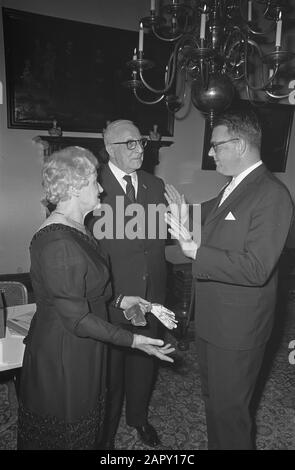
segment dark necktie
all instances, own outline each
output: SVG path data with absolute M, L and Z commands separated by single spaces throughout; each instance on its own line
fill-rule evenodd
M 127 183 L 126 190 L 126 194 L 128 198 L 129 198 L 132 203 L 136 202 L 135 193 L 135 189 L 132 183 L 132 180 L 130 175 L 126 175 L 125 174 L 124 179 Z

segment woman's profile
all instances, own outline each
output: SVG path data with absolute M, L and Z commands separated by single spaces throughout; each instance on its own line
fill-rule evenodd
M 95 449 L 99 447 L 105 410 L 107 359 L 108 343 L 139 349 L 166 361 L 174 362 L 168 355 L 174 350 L 170 345 L 163 346 L 163 341 L 136 335 L 108 323 L 107 303 L 113 301 L 125 309 L 137 304 L 144 312 L 150 303 L 139 297 L 125 297 L 123 291 L 117 299 L 112 299 L 112 294 L 108 261 L 101 251 L 98 243 L 86 230 L 83 223 L 85 215 L 99 205 L 99 194 L 102 190 L 97 181 L 97 160 L 89 151 L 79 147 L 69 147 L 51 155 L 43 165 L 43 183 L 46 199 L 57 206 L 33 237 L 30 247 L 31 265 L 31 277 L 36 300 L 37 309 L 25 341 L 26 346 L 21 377 L 19 406 L 18 449 Z

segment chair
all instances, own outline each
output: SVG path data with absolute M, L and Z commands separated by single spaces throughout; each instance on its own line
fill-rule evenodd
M 0 304 L 5 308 L 11 306 L 27 304 L 28 302 L 28 292 L 26 286 L 20 282 L 16 281 L 0 281 Z M 20 372 L 21 368 L 17 369 L 13 369 L 6 375 L 9 377 L 11 376 L 14 383 L 17 396 L 18 398 L 19 392 Z
M 0 291 L 4 307 L 27 304 L 28 302 L 28 292 L 26 286 L 20 282 L 16 281 L 0 281 Z

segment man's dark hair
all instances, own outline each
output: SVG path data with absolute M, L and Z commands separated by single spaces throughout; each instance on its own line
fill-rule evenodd
M 216 121 L 214 123 L 214 127 L 223 125 L 227 127 L 229 133 L 235 136 L 239 136 L 246 139 L 250 144 L 260 149 L 261 145 L 261 137 L 262 135 L 261 126 L 257 116 L 254 111 L 250 110 L 240 110 L 238 111 L 231 111 L 217 117 Z

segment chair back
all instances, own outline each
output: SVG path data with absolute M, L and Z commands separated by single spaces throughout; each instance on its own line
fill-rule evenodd
M 4 307 L 27 304 L 28 302 L 28 292 L 26 286 L 20 282 L 16 281 L 0 281 L 0 291 L 2 302 Z

